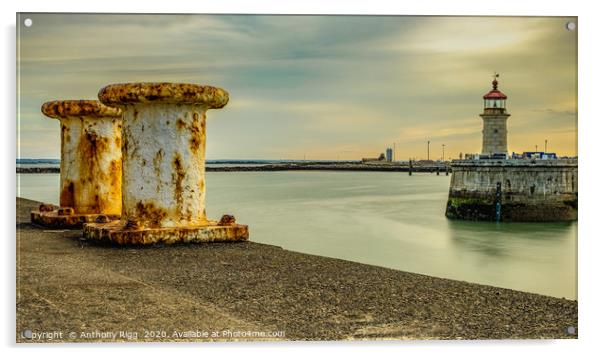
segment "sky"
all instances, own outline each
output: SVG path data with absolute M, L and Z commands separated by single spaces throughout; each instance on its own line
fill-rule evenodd
M 576 18 L 548 17 L 424 17 L 400 16 L 163 15 L 66 14 L 21 14 L 18 23 L 18 158 L 60 158 L 60 135 L 58 121 L 41 115 L 40 108 L 45 101 L 71 99 L 96 99 L 99 88 L 112 83 L 137 82 L 183 82 L 217 86 L 229 91 L 230 101 L 225 108 L 207 112 L 207 159 L 330 159 L 353 160 L 375 156 L 395 145 L 395 159 L 426 158 L 429 140 L 431 160 L 441 158 L 445 147 L 445 159 L 457 158 L 460 153 L 478 153 L 481 149 L 483 95 L 490 90 L 493 71 L 500 73 L 499 87 L 507 96 L 509 152 L 541 150 L 548 139 L 548 151 L 571 156 L 577 155 L 577 31 L 567 31 L 564 24 Z M 32 27 L 22 25 L 25 18 L 33 19 Z

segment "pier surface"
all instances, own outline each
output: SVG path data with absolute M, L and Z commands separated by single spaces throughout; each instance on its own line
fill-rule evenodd
M 577 328 L 577 302 L 568 300 L 410 273 L 352 262 L 294 252 L 274 246 L 250 242 L 224 243 L 137 248 L 110 247 L 84 241 L 80 230 L 45 230 L 29 224 L 29 212 L 38 206 L 38 202 L 17 198 L 17 342 L 33 342 L 27 336 L 55 332 L 55 336 L 40 338 L 42 342 L 155 341 L 264 340 L 428 339 L 577 338 L 577 333 L 566 332 L 571 327 Z

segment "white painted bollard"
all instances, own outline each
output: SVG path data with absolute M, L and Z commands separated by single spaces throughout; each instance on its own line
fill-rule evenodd
M 94 224 L 87 226 L 84 232 L 87 237 L 125 244 L 141 244 L 187 242 L 244 240 L 248 238 L 247 226 L 234 224 L 234 220 L 218 223 L 207 219 L 205 208 L 205 148 L 206 110 L 224 107 L 228 101 L 228 93 L 223 89 L 192 84 L 158 83 L 111 84 L 99 91 L 99 98 L 104 104 L 121 108 L 123 112 L 123 183 L 122 187 L 123 215 L 120 224 Z
M 121 110 L 106 106 L 95 100 L 64 100 L 46 102 L 42 107 L 43 114 L 49 117 L 59 119 L 61 130 L 60 206 L 58 210 L 44 204 L 39 210 L 32 212 L 32 221 L 46 226 L 63 227 L 81 227 L 83 223 L 94 221 L 98 218 L 102 220 L 119 218 L 121 211 L 121 180 L 122 176 L 121 143 Z

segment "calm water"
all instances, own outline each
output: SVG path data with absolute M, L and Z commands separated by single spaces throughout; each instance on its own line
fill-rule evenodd
M 576 300 L 576 261 L 577 223 L 508 223 L 504 224 L 451 221 L 443 217 L 449 184 L 449 177 L 426 174 L 416 174 L 411 177 L 402 173 L 376 172 L 312 172 L 207 172 L 207 212 L 210 218 L 217 219 L 224 213 L 234 214 L 238 222 L 250 225 L 251 240 L 281 246 L 286 249 L 349 260 L 423 274 L 503 287 Z M 18 196 L 58 204 L 59 174 L 19 174 Z

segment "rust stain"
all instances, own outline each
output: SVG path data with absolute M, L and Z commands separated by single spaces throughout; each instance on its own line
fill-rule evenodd
M 132 219 L 128 219 L 125 225 L 124 224 L 124 229 L 129 230 L 139 230 L 143 228 L 142 224 L 137 220 Z
M 114 159 L 116 160 L 111 160 L 107 174 L 107 177 L 103 177 L 103 179 L 107 178 L 109 191 L 108 195 L 104 201 L 105 202 L 101 208 L 99 213 L 112 213 L 121 214 L 122 208 L 121 194 L 122 180 L 122 162 L 118 159 Z
M 99 180 L 103 180 L 107 178 L 107 172 L 102 171 L 100 165 L 103 155 L 107 154 L 110 148 L 109 139 L 99 135 L 88 127 L 84 129 L 83 137 L 80 141 L 78 150 L 82 156 L 82 161 L 79 166 L 79 175 L 82 182 L 92 183 Z M 84 201 L 84 192 L 81 193 L 81 204 L 78 204 L 78 212 L 83 213 L 101 213 L 110 203 L 106 197 L 101 200 L 97 193 L 98 189 L 89 183 L 84 186 L 94 190 L 88 192 L 91 197 L 92 201 Z
M 105 157 L 116 151 L 120 151 L 121 148 L 116 141 L 120 141 L 120 131 L 115 132 L 115 139 L 100 135 L 92 129 L 93 124 L 84 122 L 85 126 L 78 147 L 78 151 L 81 156 L 81 161 L 79 165 L 79 176 L 82 189 L 78 192 L 76 197 L 77 203 L 75 207 L 78 213 L 83 214 L 98 214 L 102 213 L 117 214 L 121 214 L 121 160 L 115 159 L 107 162 Z M 102 191 L 101 186 L 107 189 L 109 191 Z
M 105 223 L 109 221 L 109 217 L 105 215 L 98 215 L 98 216 L 95 220 L 96 223 Z
M 55 101 L 50 101 L 43 104 L 41 110 L 44 115 L 53 118 L 62 118 L 70 116 L 73 117 L 83 116 L 90 117 L 120 117 L 122 113 L 120 109 L 104 105 L 96 100 L 59 100 Z
M 84 136 L 80 144 L 80 149 L 84 154 L 84 158 L 98 159 L 100 155 L 107 151 L 109 145 L 107 137 L 103 137 L 99 135 L 93 131 L 86 129 L 84 131 Z
M 69 132 L 70 130 L 68 126 L 62 123 L 61 124 L 61 141 L 67 143 L 71 142 L 70 141 L 70 137 Z
M 179 83 L 155 82 L 153 83 L 136 83 L 114 84 L 106 86 L 99 91 L 98 98 L 105 104 L 123 106 L 128 104 L 153 102 L 164 103 L 195 104 L 203 104 L 210 109 L 221 108 L 225 106 L 229 100 L 229 93 L 223 89 L 216 87 L 193 84 Z
M 62 188 L 60 196 L 60 205 L 64 207 L 71 207 L 75 205 L 74 192 L 75 191 L 74 182 L 69 181 L 65 181 Z
M 139 201 L 136 205 L 135 215 L 136 217 L 135 221 L 140 221 L 145 223 L 150 227 L 160 227 L 163 220 L 167 215 L 167 212 L 163 209 L 156 207 L 154 203 L 150 202 L 144 203 Z
M 200 149 L 203 143 L 204 125 L 204 120 L 199 120 L 199 116 L 197 112 L 194 112 L 192 122 L 190 127 L 191 137 L 189 141 L 190 148 L 195 154 Z
M 32 211 L 30 215 L 32 223 L 51 228 L 82 228 L 85 223 L 97 222 L 98 219 L 109 221 L 114 221 L 119 219 L 119 215 L 74 214 L 73 209 L 67 208 L 57 208 L 51 211 Z
M 197 152 L 199 150 L 201 143 L 201 141 L 197 136 L 193 135 L 190 140 L 190 147 L 193 152 Z
M 153 166 L 156 174 L 159 175 L 160 175 L 161 171 L 161 165 L 163 158 L 163 149 L 159 149 L 155 155 L 155 156 L 153 159 Z
M 187 125 L 186 124 L 181 118 L 178 118 L 176 122 L 176 126 L 179 131 L 180 129 L 180 131 L 185 129 Z
M 121 187 L 122 173 L 121 161 L 119 160 L 112 160 L 110 163 L 109 170 L 110 182 L 111 186 L 116 187 Z
M 187 221 L 191 220 L 192 216 L 193 215 L 191 210 L 189 209 L 191 208 L 187 208 L 185 212 L 183 212 L 183 219 Z
M 137 228 L 137 223 L 132 220 L 132 228 L 128 228 L 129 222 L 112 221 L 104 224 L 86 224 L 83 229 L 84 236 L 89 239 L 110 242 L 119 245 L 141 245 L 164 244 L 168 245 L 180 243 L 226 242 L 235 242 L 248 240 L 249 234 L 248 226 L 235 224 L 221 226 L 216 224 L 198 227 L 166 228 L 157 228 L 146 230 Z
M 52 211 L 57 208 L 57 207 L 51 204 L 40 204 L 39 209 L 40 212 L 47 212 Z
M 70 216 L 75 214 L 73 208 L 69 207 L 60 207 L 58 210 L 58 215 Z
M 127 152 L 129 147 L 128 142 L 129 132 L 124 132 L 122 139 L 122 152 Z
M 182 211 L 181 210 L 183 203 L 183 181 L 185 176 L 185 172 L 183 168 L 182 161 L 181 157 L 180 157 L 179 153 L 176 153 L 172 162 L 172 166 L 174 170 L 172 174 L 172 182 L 174 185 L 174 198 L 178 211 Z
M 234 216 L 230 215 L 223 215 L 220 220 L 218 224 L 218 225 L 223 226 L 231 226 L 236 224 L 236 220 Z
M 155 155 L 153 159 L 153 166 L 155 170 L 155 174 L 156 174 L 158 178 L 161 174 L 161 162 L 163 162 L 163 150 L 164 149 L 160 148 Z M 157 187 L 156 189 L 158 194 L 161 190 L 161 182 L 157 180 Z

